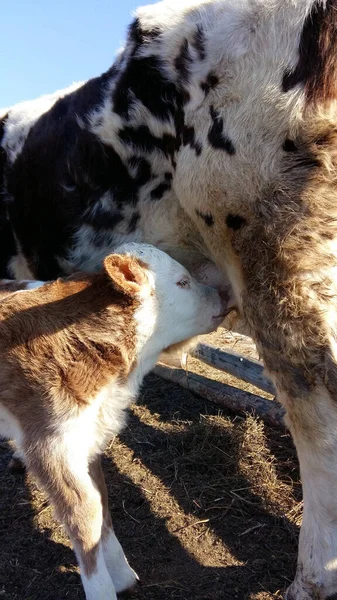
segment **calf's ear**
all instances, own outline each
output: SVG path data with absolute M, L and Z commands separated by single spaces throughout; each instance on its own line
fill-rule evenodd
M 124 294 L 133 296 L 139 293 L 142 286 L 147 283 L 147 277 L 144 265 L 136 258 L 131 256 L 125 255 L 112 254 L 105 258 L 104 263 L 104 269 L 112 281 L 115 288 Z

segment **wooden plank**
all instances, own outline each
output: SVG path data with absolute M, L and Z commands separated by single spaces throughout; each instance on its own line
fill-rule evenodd
M 199 344 L 195 349 L 191 350 L 190 354 L 208 365 L 232 375 L 248 383 L 253 385 L 266 392 L 275 395 L 275 389 L 271 381 L 264 376 L 263 371 L 263 364 L 256 360 L 251 358 L 247 358 L 239 354 L 232 351 L 224 351 L 218 348 L 208 344 Z
M 283 421 L 284 411 L 283 407 L 275 400 L 269 400 L 239 389 L 201 376 L 197 374 L 185 371 L 181 369 L 171 368 L 161 365 L 157 365 L 154 370 L 154 373 L 165 380 L 172 382 L 206 399 L 233 411 L 255 414 L 261 418 L 270 425 L 284 428 L 285 426 Z

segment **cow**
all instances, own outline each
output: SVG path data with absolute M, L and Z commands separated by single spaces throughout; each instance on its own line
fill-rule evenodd
M 304 515 L 300 534 L 297 573 L 287 593 L 288 600 L 332 600 L 337 598 L 337 310 L 336 302 L 337 236 L 337 0 L 164 0 L 160 3 L 139 9 L 130 27 L 124 48 L 118 53 L 111 68 L 98 77 L 55 94 L 15 106 L 2 114 L 0 123 L 1 249 L 2 276 L 46 280 L 81 270 L 98 271 L 104 259 L 118 244 L 131 241 L 152 243 L 183 263 L 196 277 L 223 288 L 234 298 L 249 334 L 253 337 L 286 412 L 286 422 L 294 439 L 300 463 L 304 500 Z

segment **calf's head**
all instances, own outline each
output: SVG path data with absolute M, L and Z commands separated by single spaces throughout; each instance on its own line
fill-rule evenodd
M 105 268 L 112 279 L 115 286 L 125 293 L 137 296 L 141 304 L 136 317 L 142 326 L 142 330 L 146 337 L 151 338 L 151 344 L 156 351 L 161 352 L 164 348 L 201 334 L 209 333 L 218 327 L 223 320 L 227 310 L 227 302 L 215 289 L 199 284 L 183 266 L 163 252 L 152 246 L 144 244 L 135 244 L 129 243 L 118 248 L 118 255 L 112 255 L 105 260 Z

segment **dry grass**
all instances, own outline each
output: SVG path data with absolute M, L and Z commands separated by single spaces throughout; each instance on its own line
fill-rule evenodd
M 174 386 L 149 376 L 139 403 L 132 409 L 128 428 L 109 448 L 104 458 L 104 469 L 108 485 L 113 521 L 130 561 L 144 582 L 138 600 L 268 600 L 280 598 L 294 573 L 300 508 L 300 491 L 296 458 L 289 435 L 268 429 L 255 419 L 223 414 L 215 407 Z M 0 452 L 0 535 L 2 542 L 0 549 L 0 597 L 9 600 L 72 600 L 84 598 L 74 558 L 63 530 L 53 519 L 44 497 L 31 482 L 27 487 L 23 479 L 14 478 L 4 469 L 11 454 L 4 443 Z

